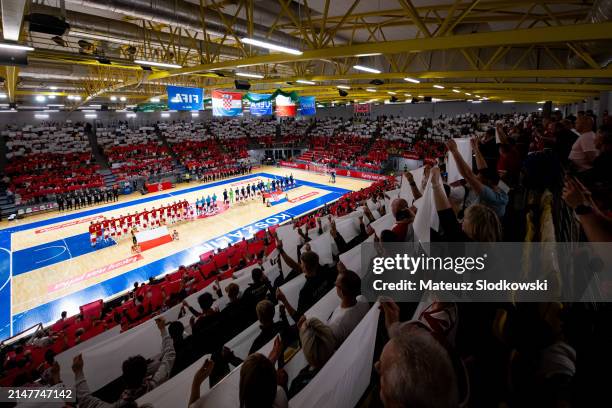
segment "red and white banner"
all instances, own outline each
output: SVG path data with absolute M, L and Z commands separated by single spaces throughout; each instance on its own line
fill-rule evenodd
M 335 169 L 337 175 L 340 176 L 350 177 L 376 181 L 384 180 L 388 178 L 388 176 L 380 174 L 374 173 L 365 172 L 354 170 L 339 169 Z M 305 170 L 309 170 L 309 165 L 303 163 L 299 163 L 282 161 L 280 163 L 281 166 Z
M 336 175 L 343 176 L 363 179 L 368 180 L 378 181 L 387 179 L 389 176 L 384 175 L 375 173 L 364 172 L 355 170 L 336 169 Z
M 161 191 L 169 189 L 173 188 L 172 187 L 172 183 L 167 181 L 165 182 L 155 183 L 151 184 L 147 184 L 146 187 L 149 193 Z
M 137 242 L 140 247 L 141 251 L 144 251 L 164 244 L 172 241 L 172 238 L 168 231 L 167 226 L 162 226 L 154 229 L 142 231 L 135 234 Z
M 294 101 L 290 97 L 286 97 L 282 95 L 277 95 L 275 102 L 276 102 L 276 116 L 281 117 L 292 117 L 296 116 L 297 111 L 297 107 Z
M 300 169 L 306 169 L 306 164 L 302 163 L 289 162 L 285 161 L 281 161 L 280 164 L 280 165 L 284 167 L 288 167 Z

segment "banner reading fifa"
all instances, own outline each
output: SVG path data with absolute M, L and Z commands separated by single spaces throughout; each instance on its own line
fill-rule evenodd
M 242 94 L 238 92 L 229 92 L 218 90 L 212 90 L 212 98 L 213 116 L 242 116 Z
M 250 106 L 250 111 L 251 115 L 255 116 L 259 116 L 272 115 L 273 112 L 272 107 L 272 100 L 268 98 L 270 98 L 272 94 L 263 94 L 249 93 L 249 97 L 251 101 Z M 260 100 L 265 99 L 267 100 Z
M 297 108 L 294 101 L 290 97 L 286 97 L 282 95 L 278 95 L 275 100 L 276 104 L 276 116 L 281 117 L 292 117 L 296 116 Z
M 316 106 L 315 97 L 313 96 L 302 96 L 300 97 L 299 98 L 299 106 L 300 104 L 299 111 L 300 115 L 305 116 L 311 115 L 315 115 L 316 113 Z
M 167 86 L 168 108 L 172 110 L 191 111 L 203 110 L 203 100 L 204 92 L 202 88 L 181 87 L 175 86 Z

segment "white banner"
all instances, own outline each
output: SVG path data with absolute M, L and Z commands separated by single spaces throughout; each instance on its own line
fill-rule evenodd
M 465 162 L 470 166 L 472 162 L 472 151 L 470 142 L 470 138 L 458 138 L 454 139 L 457 145 L 459 153 Z M 457 164 L 453 156 L 449 151 L 447 161 L 447 166 L 446 166 L 448 175 L 447 178 L 447 183 L 450 184 L 462 179 L 464 178 L 459 174 Z
M 355 407 L 369 384 L 372 370 L 373 359 L 375 342 L 380 311 L 377 303 L 376 303 L 331 358 L 308 385 L 290 400 L 290 408 L 351 408 Z

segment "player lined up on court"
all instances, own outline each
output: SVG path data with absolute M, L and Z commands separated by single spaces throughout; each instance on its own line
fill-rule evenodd
M 282 177 L 278 179 L 267 180 L 267 182 L 261 180 L 256 183 L 249 183 L 244 186 L 227 189 L 224 189 L 223 194 L 223 200 L 226 205 L 229 205 L 235 203 L 245 202 L 248 200 L 253 200 L 264 192 L 268 192 L 285 189 L 296 185 L 292 174 L 289 176 Z
M 196 200 L 196 210 L 198 216 L 203 215 L 207 215 L 213 213 L 219 209 L 217 202 L 217 197 L 216 193 L 213 193 L 212 198 L 209 194 L 206 198 L 202 197 Z
M 90 223 L 89 230 L 91 246 L 93 247 L 100 242 L 109 242 L 111 239 L 115 241 L 124 237 L 128 237 L 130 233 L 156 228 L 164 225 L 173 224 L 194 218 L 194 210 L 186 200 L 163 206 L 157 209 L 154 207 L 150 210 L 144 209 L 143 211 L 132 214 L 122 215 L 108 219 L 106 218 L 100 221 Z

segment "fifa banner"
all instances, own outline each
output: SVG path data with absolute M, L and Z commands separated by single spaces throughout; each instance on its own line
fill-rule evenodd
M 299 104 L 300 106 L 299 111 L 300 115 L 304 116 L 315 115 L 316 113 L 315 97 L 313 96 L 301 96 L 303 97 L 299 97 Z
M 181 87 L 175 86 L 167 86 L 168 108 L 172 110 L 187 111 L 192 111 L 203 110 L 203 100 L 204 92 L 202 88 Z
M 296 116 L 297 108 L 294 101 L 290 97 L 286 97 L 282 95 L 277 95 L 276 100 L 276 117 L 292 117 Z
M 250 114 L 254 116 L 260 116 L 271 115 L 273 114 L 272 105 L 272 100 L 268 98 L 270 98 L 271 94 L 262 94 L 250 93 L 249 96 L 251 101 L 250 106 Z M 267 100 L 259 100 L 261 99 L 269 99 Z
M 212 93 L 212 98 L 213 116 L 227 116 L 231 117 L 238 116 L 242 116 L 242 94 L 238 92 L 227 92 L 218 90 L 214 90 Z

